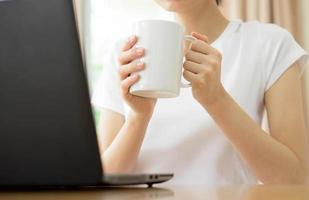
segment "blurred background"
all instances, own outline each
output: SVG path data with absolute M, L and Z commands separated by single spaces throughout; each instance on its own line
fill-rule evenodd
M 157 19 L 174 20 L 173 14 L 165 11 L 158 6 L 153 0 L 75 0 L 76 9 L 77 13 L 83 48 L 90 84 L 90 90 L 92 91 L 100 73 L 104 66 L 104 57 L 114 43 L 120 38 L 125 37 L 130 34 L 130 25 L 133 21 L 141 19 Z M 309 52 L 309 11 L 308 13 L 309 4 L 309 0 L 223 0 L 222 4 L 220 7 L 224 15 L 231 19 L 240 19 L 244 21 L 257 20 L 265 22 L 278 24 L 291 32 L 299 43 L 304 48 Z M 309 119 L 309 66 L 303 76 L 305 108 L 308 123 Z M 95 116 L 99 116 L 98 111 Z

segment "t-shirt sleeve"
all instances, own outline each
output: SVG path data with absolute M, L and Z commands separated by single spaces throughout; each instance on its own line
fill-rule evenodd
M 308 53 L 298 44 L 290 33 L 282 28 L 275 27 L 275 33 L 269 35 L 270 41 L 267 46 L 269 51 L 265 50 L 268 52 L 268 64 L 266 72 L 266 78 L 265 91 L 271 88 L 276 81 L 283 75 L 285 71 L 295 63 L 300 67 L 301 74 L 305 69 L 308 58 Z
M 114 49 L 105 57 L 103 64 L 103 70 L 98 81 L 97 81 L 92 99 L 92 105 L 100 109 L 108 109 L 121 114 L 125 116 L 124 103 L 121 97 L 121 92 L 119 86 L 120 83 L 117 72 L 119 67 L 117 62 L 117 58 L 118 52 L 116 48 L 112 48 Z

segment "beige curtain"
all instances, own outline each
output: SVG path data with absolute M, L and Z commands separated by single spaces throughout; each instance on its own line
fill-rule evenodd
M 273 23 L 277 24 L 291 32 L 299 43 L 304 48 L 309 52 L 309 0 L 223 0 L 221 8 L 224 15 L 231 19 L 241 19 L 245 21 L 254 20 L 258 20 L 264 22 Z M 309 67 L 309 63 L 307 63 L 307 69 L 303 77 L 303 85 L 305 108 L 306 120 L 308 129 L 309 131 Z M 264 126 L 267 130 L 267 120 L 264 120 Z M 308 155 L 309 156 L 309 149 L 307 149 Z M 308 158 L 308 167 L 309 165 L 309 157 Z M 308 176 L 309 174 L 309 168 L 308 170 Z

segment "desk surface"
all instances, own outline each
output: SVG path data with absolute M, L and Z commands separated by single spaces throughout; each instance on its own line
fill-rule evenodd
M 28 200 L 52 200 L 56 199 L 67 200 L 149 200 L 162 199 L 167 200 L 171 199 L 190 200 L 200 200 L 198 199 L 209 200 L 250 200 L 309 200 L 309 186 L 283 186 L 279 185 L 269 186 L 244 186 L 220 187 L 214 188 L 199 186 L 191 186 L 163 185 L 158 188 L 140 188 L 142 187 L 116 188 L 90 189 L 79 190 L 61 191 L 0 191 L 0 200 L 21 200 L 19 199 Z

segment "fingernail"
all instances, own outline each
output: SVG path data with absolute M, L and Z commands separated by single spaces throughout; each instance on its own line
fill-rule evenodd
M 136 73 L 132 75 L 132 79 L 134 79 L 138 78 L 138 73 L 137 75 Z
M 129 39 L 130 42 L 133 42 L 135 40 L 136 36 L 131 36 Z
M 138 62 L 137 65 L 138 70 L 139 69 L 143 69 L 144 67 L 144 63 L 142 62 Z
M 142 56 L 144 53 L 144 49 L 139 48 L 139 49 L 136 50 L 137 54 L 140 56 Z

